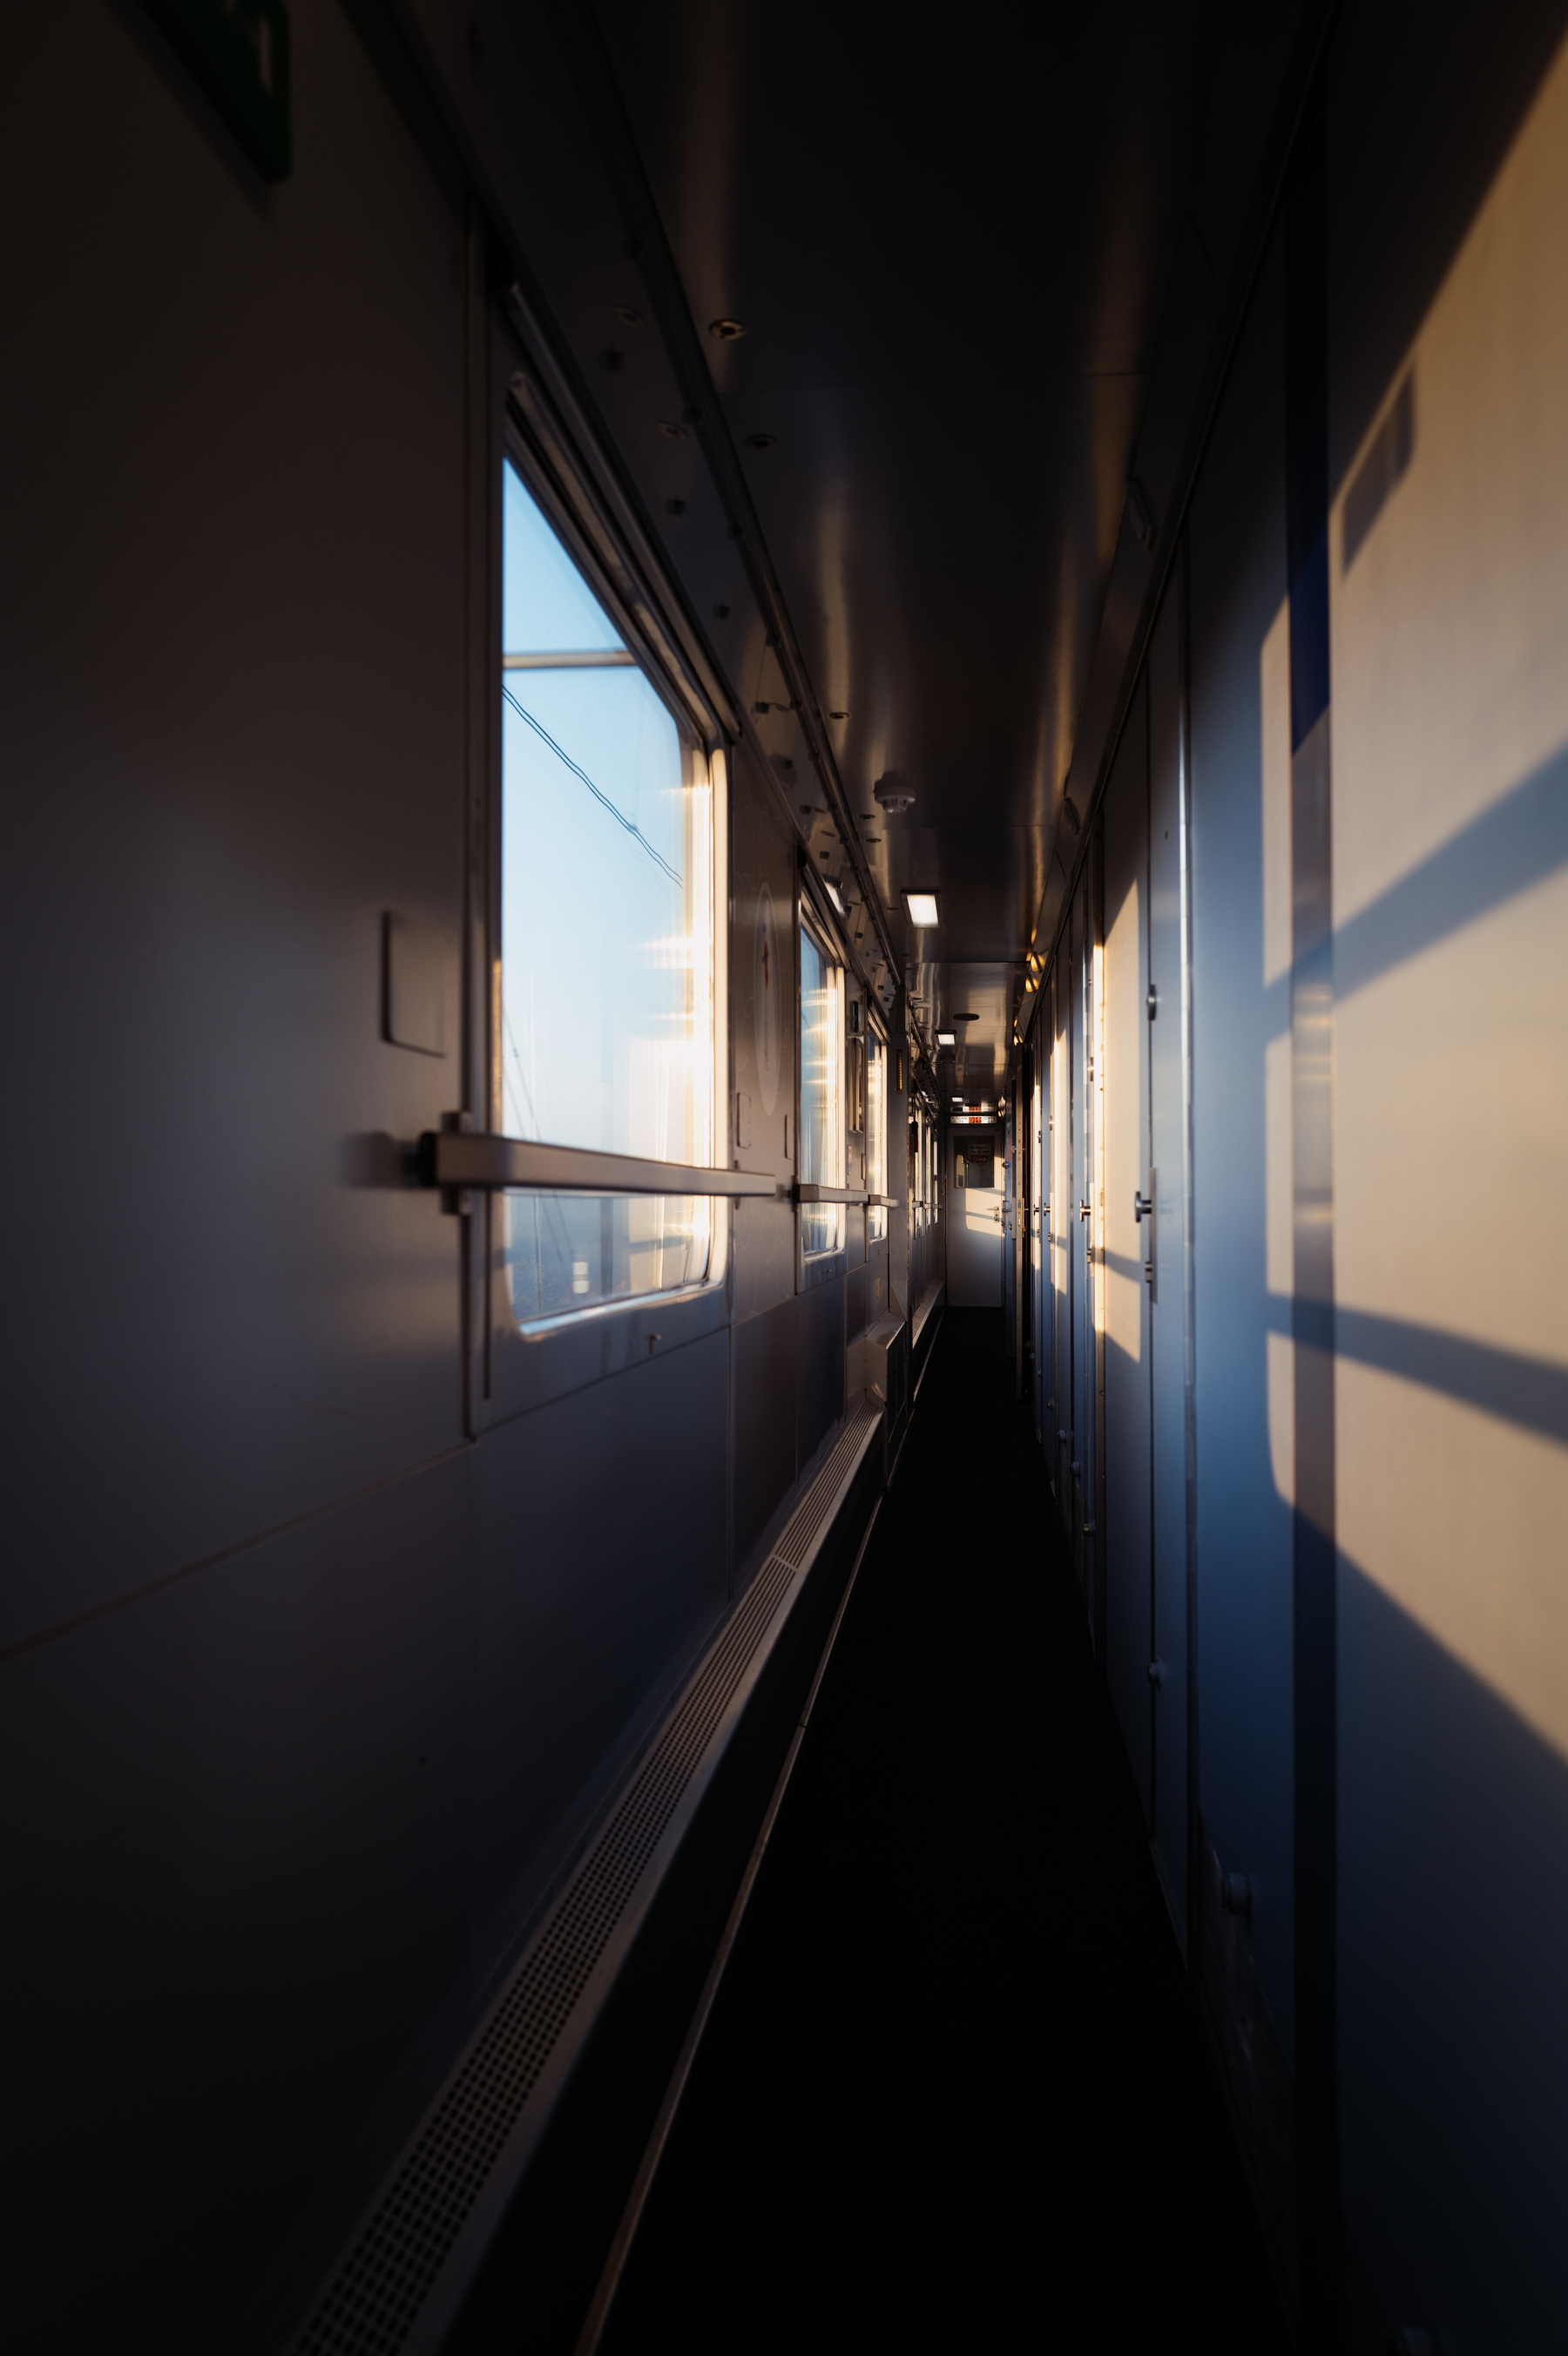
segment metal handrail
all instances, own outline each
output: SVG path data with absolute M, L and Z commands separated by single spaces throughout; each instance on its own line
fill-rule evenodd
M 492 1191 L 518 1188 L 597 1194 L 644 1194 L 777 1198 L 781 1183 L 770 1174 L 683 1164 L 528 1141 L 493 1133 L 454 1130 L 423 1133 L 417 1147 L 420 1183 L 432 1189 Z

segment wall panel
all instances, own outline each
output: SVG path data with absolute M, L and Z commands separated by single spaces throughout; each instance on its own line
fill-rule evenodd
M 1555 2224 L 1568 2193 L 1562 2122 L 1568 2089 L 1559 1996 L 1568 1961 L 1568 1612 L 1563 1570 L 1568 1504 L 1568 1294 L 1554 1215 L 1568 1144 L 1562 1008 L 1568 980 L 1567 446 L 1561 394 L 1568 361 L 1568 61 L 1560 11 L 1456 12 L 1452 37 L 1416 61 L 1419 109 L 1407 104 L 1392 11 L 1363 5 L 1339 45 L 1330 90 L 1330 407 L 1335 436 L 1329 553 L 1333 680 L 1336 1303 L 1340 1794 L 1339 1972 L 1343 2188 L 1351 2229 L 1389 2308 L 1456 2347 L 1553 2346 L 1568 2333 Z
M 1193 506 L 1189 545 L 1191 747 L 1195 1316 L 1201 1817 L 1223 1870 L 1246 1872 L 1253 1886 L 1252 1950 L 1287 2053 L 1293 2038 L 1292 1501 L 1271 1421 L 1270 1385 L 1282 1379 L 1271 1336 L 1289 1334 L 1289 1298 L 1270 1290 L 1266 1214 L 1272 1154 L 1277 1180 L 1285 1141 L 1270 1132 L 1270 1066 L 1289 1030 L 1288 966 L 1265 921 L 1264 796 L 1278 777 L 1270 733 L 1289 723 L 1275 699 L 1279 617 L 1285 590 L 1282 263 L 1276 241 L 1249 318 Z

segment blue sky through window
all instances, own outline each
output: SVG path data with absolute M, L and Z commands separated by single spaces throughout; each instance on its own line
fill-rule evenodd
M 504 498 L 500 1050 L 503 1123 L 510 1135 L 684 1163 L 709 1159 L 712 1123 L 711 802 L 704 763 L 687 748 L 668 708 L 625 651 L 624 639 L 511 466 L 507 466 Z M 536 1313 L 699 1277 L 707 1261 L 708 1208 L 666 1197 L 608 1205 L 540 1198 L 513 1206 L 513 1243 L 531 1262 L 513 1272 Z M 554 656 L 611 656 L 610 662 L 551 663 Z

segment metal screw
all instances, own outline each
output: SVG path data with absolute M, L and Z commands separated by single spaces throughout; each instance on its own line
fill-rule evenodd
M 1253 1908 L 1253 1896 L 1249 1876 L 1245 1873 L 1226 1873 L 1221 1879 L 1221 1896 L 1223 1911 L 1242 1918 L 1250 1920 Z

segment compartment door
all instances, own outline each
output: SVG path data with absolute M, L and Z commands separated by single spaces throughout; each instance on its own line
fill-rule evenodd
M 1154 1697 L 1148 1667 L 1154 1651 L 1151 1533 L 1151 1313 L 1144 1249 L 1149 1130 L 1147 684 L 1139 685 L 1107 789 L 1104 805 L 1104 1244 L 1101 1279 L 1104 1301 L 1105 1512 L 1104 1541 L 1108 1682 L 1147 1820 L 1150 1815 Z
M 1148 1021 L 1152 1219 L 1139 1226 L 1154 1265 L 1149 1290 L 1152 1386 L 1153 1744 L 1150 1815 L 1155 1853 L 1179 1932 L 1186 1939 L 1189 1783 L 1188 1665 L 1189 1590 L 1188 1504 L 1189 1475 L 1185 1173 L 1188 1075 L 1184 1044 L 1186 991 L 1184 720 L 1177 598 L 1170 594 L 1156 628 L 1149 657 L 1149 976 L 1152 991 Z

